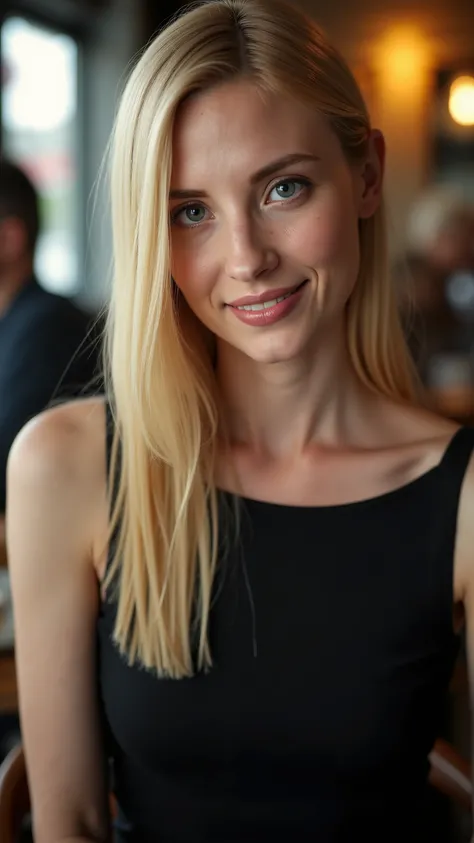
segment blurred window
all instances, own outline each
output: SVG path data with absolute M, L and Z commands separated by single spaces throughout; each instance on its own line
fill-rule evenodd
M 39 280 L 48 289 L 68 296 L 77 293 L 81 285 L 81 202 L 79 173 L 78 54 L 78 43 L 70 36 L 18 16 L 11 16 L 4 20 L 1 29 L 2 112 L 2 145 L 5 155 L 28 172 L 38 189 L 41 197 L 42 233 L 38 243 L 36 267 Z

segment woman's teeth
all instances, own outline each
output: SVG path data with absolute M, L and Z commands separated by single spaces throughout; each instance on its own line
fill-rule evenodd
M 239 306 L 236 308 L 240 310 L 251 311 L 259 311 L 273 307 L 278 303 L 284 300 L 290 296 L 295 291 L 293 290 L 288 293 L 275 299 L 260 303 L 248 305 Z

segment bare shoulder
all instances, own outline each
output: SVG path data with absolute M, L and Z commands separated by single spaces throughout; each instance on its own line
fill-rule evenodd
M 460 427 L 459 423 L 443 416 L 437 414 L 426 408 L 420 406 L 400 405 L 395 405 L 391 404 L 392 410 L 392 418 L 401 432 L 406 433 L 409 439 L 426 441 L 439 439 L 443 440 L 452 436 Z
M 100 397 L 69 402 L 50 409 L 38 415 L 25 425 L 16 438 L 10 451 L 8 467 L 9 481 L 18 483 L 47 482 L 51 478 L 56 482 L 64 477 L 70 481 L 84 475 L 97 464 L 97 457 L 104 454 L 105 442 L 105 402 Z
M 67 531 L 72 542 L 76 531 L 92 547 L 103 516 L 106 493 L 105 424 L 105 404 L 102 398 L 92 398 L 67 403 L 48 410 L 31 420 L 18 435 L 10 452 L 7 470 L 7 540 L 15 557 L 17 537 L 25 523 L 29 523 L 30 531 L 36 530 L 38 540 L 48 529 L 55 529 L 60 534 L 62 530 Z
M 371 464 L 376 479 L 382 477 L 381 489 L 379 484 L 377 493 L 408 484 L 440 466 L 447 451 L 460 426 L 458 423 L 439 416 L 422 407 L 399 402 L 378 396 L 372 403 L 364 429 L 364 446 L 361 450 L 369 470 Z
M 461 425 L 457 422 L 438 415 L 423 407 L 398 404 L 383 398 L 382 411 L 381 435 L 386 437 L 390 441 L 398 443 L 399 447 L 418 454 L 421 462 L 426 462 L 428 467 L 437 463 L 442 457 L 444 452 Z

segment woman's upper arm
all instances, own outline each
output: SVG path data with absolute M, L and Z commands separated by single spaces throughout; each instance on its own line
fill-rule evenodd
M 473 453 L 465 476 L 461 492 L 458 519 L 455 560 L 454 581 L 455 599 L 463 602 L 465 621 L 465 634 L 468 666 L 471 720 L 474 715 L 474 455 Z M 474 721 L 471 722 L 471 756 L 473 747 L 472 741 Z
M 50 843 L 76 837 L 94 840 L 108 840 L 106 761 L 103 752 L 97 696 L 95 666 L 95 628 L 98 606 L 98 585 L 93 562 L 94 529 L 97 524 L 97 507 L 100 503 L 100 478 L 91 433 L 93 427 L 82 406 L 66 405 L 47 413 L 30 423 L 17 438 L 10 455 L 8 471 L 7 540 L 15 619 L 15 646 L 22 732 L 27 761 L 37 843 Z

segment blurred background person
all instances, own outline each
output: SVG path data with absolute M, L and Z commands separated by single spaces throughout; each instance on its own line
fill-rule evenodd
M 440 377 L 446 385 L 459 378 L 459 369 L 464 368 L 466 381 L 471 381 L 471 361 L 474 337 L 474 207 L 453 186 L 434 185 L 426 190 L 414 203 L 408 216 L 407 233 L 407 253 L 397 270 L 408 275 L 406 287 L 405 314 L 411 349 L 423 381 L 428 388 L 435 388 Z
M 80 394 L 94 388 L 98 359 L 93 319 L 65 297 L 48 292 L 40 286 L 35 276 L 34 267 L 35 248 L 40 230 L 38 193 L 25 172 L 9 161 L 0 158 L 0 567 L 6 560 L 4 513 L 6 506 L 6 466 L 9 450 L 16 435 L 27 420 L 46 407 L 52 400 Z M 9 716 L 0 715 L 0 761 L 19 736 L 18 717 L 13 714 Z
M 27 420 L 46 407 L 51 400 L 79 394 L 89 386 L 97 373 L 97 343 L 93 342 L 91 331 L 93 319 L 66 298 L 47 291 L 40 286 L 34 274 L 35 248 L 40 229 L 38 193 L 26 173 L 9 161 L 2 159 L 0 163 L 0 538 L 2 529 L 1 524 L 6 505 L 5 474 L 8 453 L 15 436 Z

